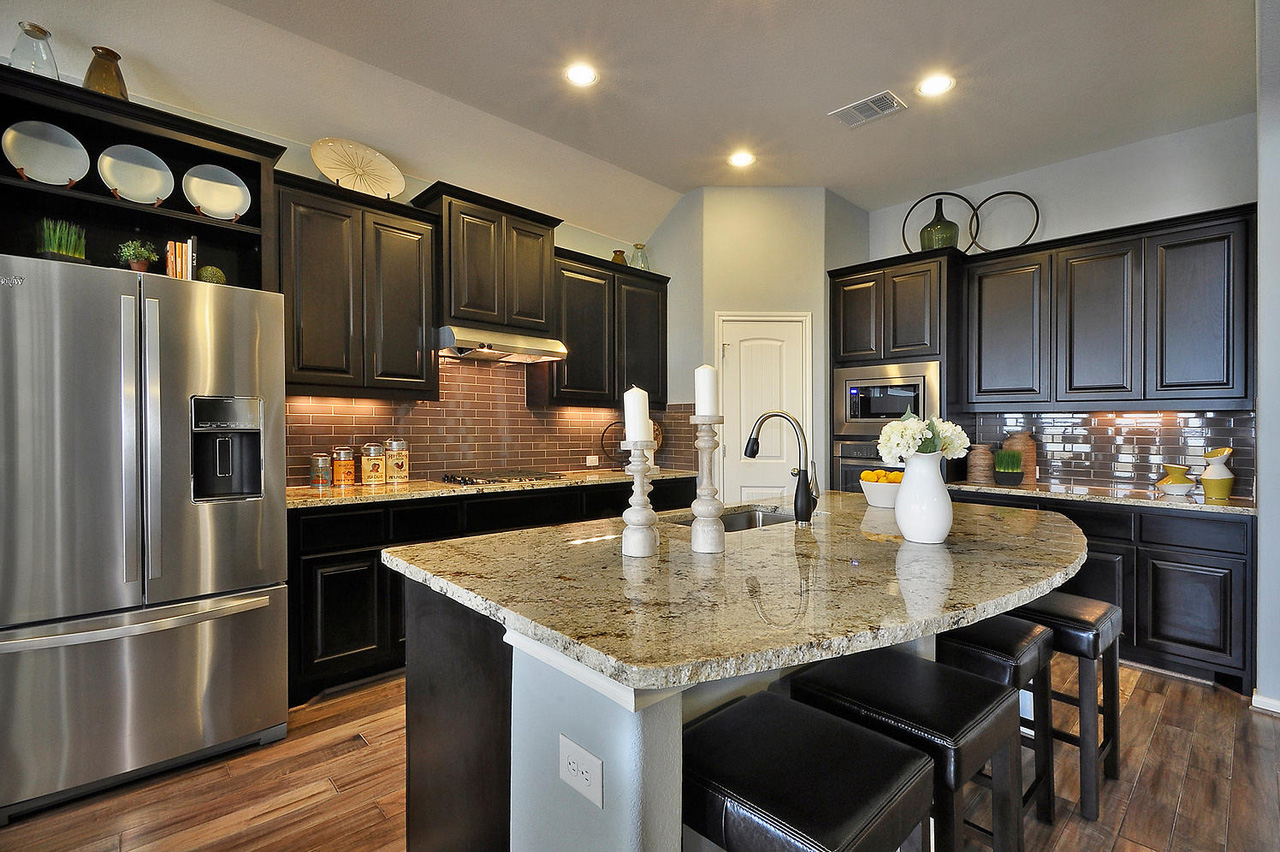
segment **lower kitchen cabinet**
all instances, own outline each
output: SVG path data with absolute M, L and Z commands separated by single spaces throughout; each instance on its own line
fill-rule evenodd
M 485 533 L 617 516 L 627 507 L 632 484 L 628 482 L 555 487 L 520 491 L 288 510 L 289 624 L 289 705 L 299 705 L 323 690 L 403 667 L 405 659 L 405 578 L 381 564 L 381 548 Z M 697 493 L 694 476 L 656 480 L 649 499 L 657 512 L 690 506 Z
M 1246 695 L 1252 691 L 1255 678 L 1255 520 L 1253 516 L 1092 504 L 1047 498 L 953 492 L 953 499 L 962 502 L 1015 506 L 1061 512 L 1074 521 L 1087 536 L 1088 550 L 1084 566 L 1061 590 L 1111 602 L 1122 608 L 1124 629 L 1120 644 L 1121 659 L 1213 680 Z

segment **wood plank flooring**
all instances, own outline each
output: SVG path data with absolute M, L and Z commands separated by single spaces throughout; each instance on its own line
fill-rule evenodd
M 286 740 L 165 774 L 17 820 L 0 831 L 0 850 L 30 852 L 154 850 L 336 850 L 356 852 L 405 849 L 404 680 L 394 678 L 293 709 Z M 1056 748 L 1058 822 L 1049 827 L 1028 816 L 1024 825 L 1027 852 L 1271 852 L 1280 848 L 1280 718 L 1255 711 L 1239 696 L 1203 685 L 1122 666 L 1121 778 L 1103 783 L 1100 820 L 1088 823 L 1077 814 L 1078 763 L 1076 750 L 1059 742 Z M 1061 657 L 1054 661 L 1055 686 L 1074 693 L 1076 673 L 1072 659 Z M 969 816 L 984 823 L 987 793 L 974 788 Z M 1071 710 L 1057 706 L 1059 724 L 1072 725 Z

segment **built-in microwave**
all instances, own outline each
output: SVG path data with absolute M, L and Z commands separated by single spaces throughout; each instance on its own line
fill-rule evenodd
M 899 418 L 908 410 L 925 419 L 940 416 L 940 370 L 938 361 L 838 368 L 833 371 L 833 411 L 832 434 L 834 438 L 866 439 L 876 437 L 885 424 Z

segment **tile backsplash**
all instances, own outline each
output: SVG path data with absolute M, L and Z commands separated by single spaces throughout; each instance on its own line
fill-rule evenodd
M 1060 484 L 1151 489 L 1164 474 L 1162 463 L 1189 465 L 1194 474 L 1204 467 L 1203 453 L 1210 448 L 1227 446 L 1234 450 L 1228 465 L 1236 475 L 1232 495 L 1253 498 L 1256 473 L 1255 413 L 1249 412 L 1163 412 L 1096 412 L 1086 413 L 978 414 L 973 432 L 977 442 L 992 444 L 1017 431 L 1030 431 L 1038 446 L 1038 480 Z
M 442 473 L 502 468 L 524 468 L 550 472 L 585 469 L 586 455 L 598 455 L 602 467 L 617 467 L 601 451 L 601 433 L 622 416 L 619 410 L 579 407 L 531 409 L 525 405 L 525 367 L 444 360 L 440 370 L 440 400 L 418 403 L 389 400 L 291 396 L 286 399 L 286 445 L 287 485 L 308 485 L 310 454 L 346 444 L 358 451 L 362 444 L 401 435 L 409 442 L 411 477 L 415 479 L 438 478 Z M 692 428 L 688 423 L 692 405 L 651 412 L 664 431 L 664 441 L 656 460 L 661 467 L 696 470 Z

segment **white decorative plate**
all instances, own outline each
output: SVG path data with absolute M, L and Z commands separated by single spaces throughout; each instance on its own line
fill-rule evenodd
M 167 165 L 155 154 L 141 147 L 125 144 L 110 146 L 100 154 L 97 164 L 97 170 L 105 185 L 119 197 L 134 202 L 153 205 L 158 205 L 171 194 L 174 188 L 174 177 Z
M 237 175 L 222 167 L 210 164 L 200 164 L 187 171 L 182 180 L 182 189 L 188 201 L 202 214 L 216 219 L 236 220 L 248 210 L 251 202 L 251 195 L 247 186 Z
M 58 186 L 71 186 L 87 174 L 90 163 L 89 155 L 83 145 L 72 135 L 56 125 L 34 120 L 17 122 L 6 129 L 0 142 L 4 154 L 9 161 L 25 178 Z
M 324 137 L 313 143 L 310 150 L 313 161 L 322 174 L 340 186 L 382 198 L 390 198 L 398 195 L 405 190 L 405 180 L 400 170 L 381 153 L 365 145 L 351 140 L 335 137 Z

